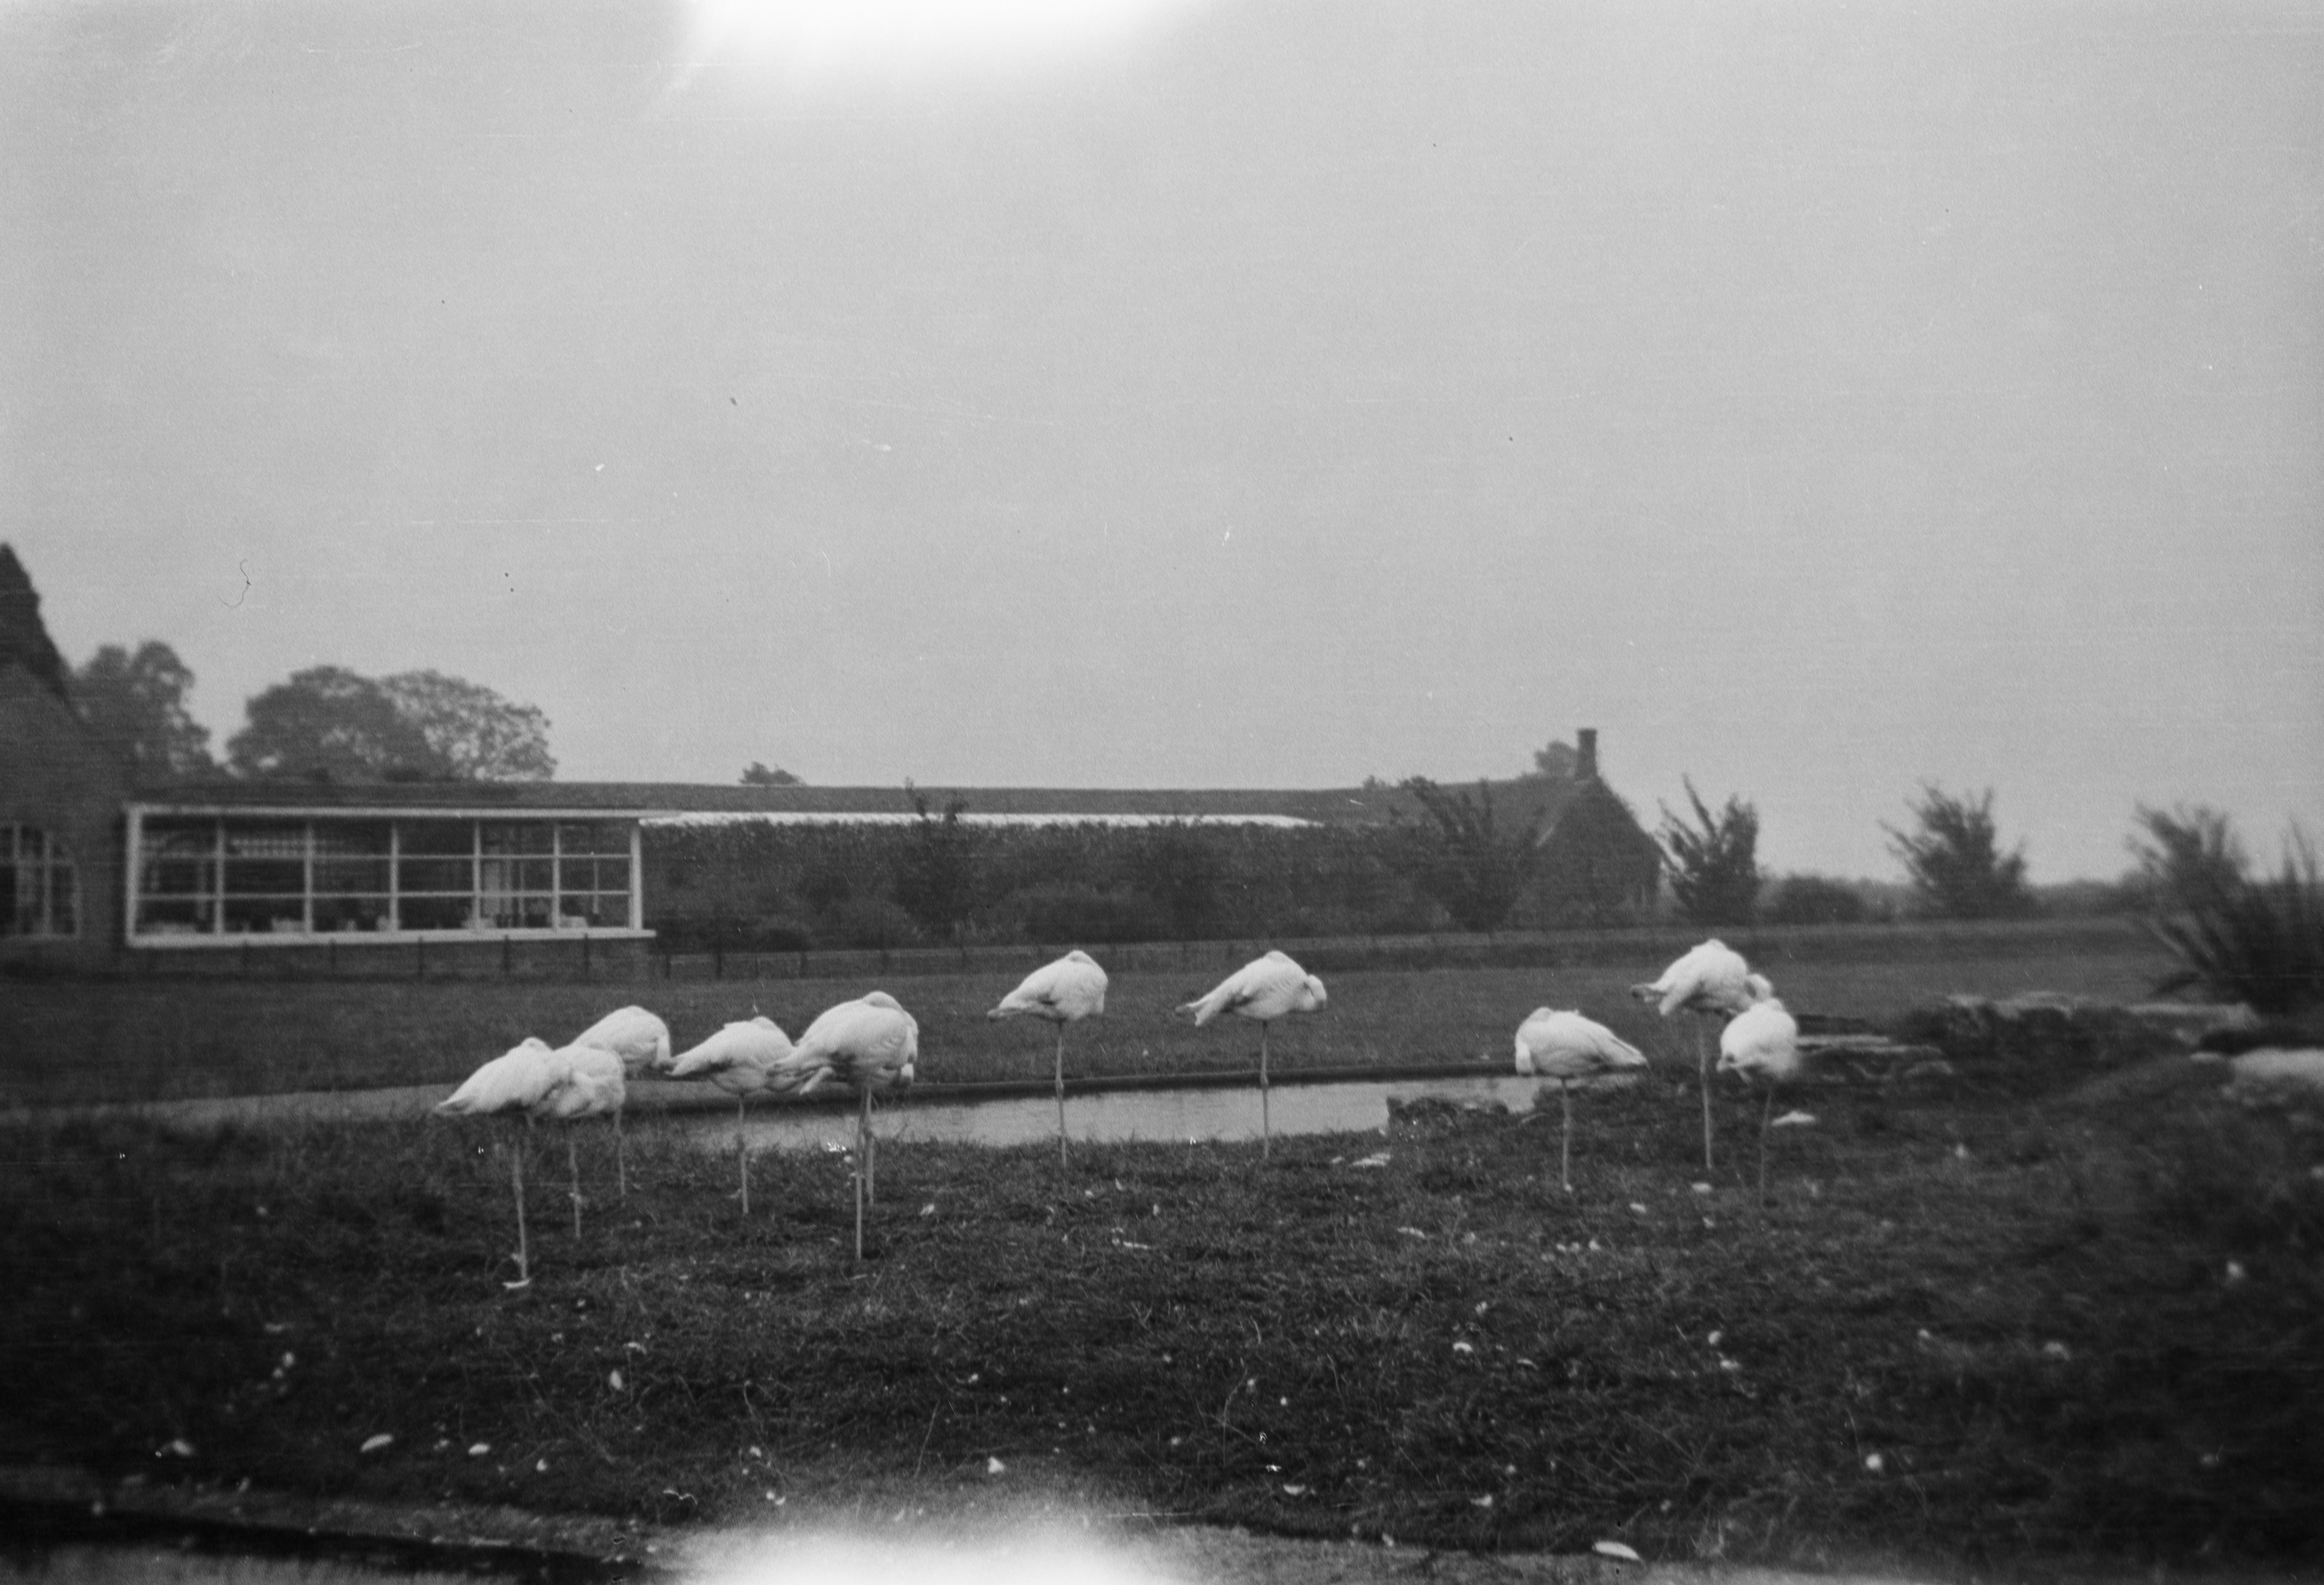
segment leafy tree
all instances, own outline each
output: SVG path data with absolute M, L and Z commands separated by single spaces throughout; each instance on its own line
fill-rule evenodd
M 555 767 L 547 749 L 546 719 L 536 706 L 512 705 L 493 690 L 428 670 L 374 679 L 337 666 L 304 669 L 247 701 L 247 724 L 227 742 L 228 765 L 239 775 L 260 779 L 300 779 L 349 781 L 548 779 Z
M 119 645 L 106 644 L 69 678 L 70 699 L 136 781 L 151 784 L 198 779 L 214 773 L 217 768 L 209 750 L 209 731 L 191 718 L 185 701 L 195 677 L 169 644 L 149 639 L 133 652 Z
M 451 779 L 544 782 L 553 778 L 556 764 L 548 746 L 548 719 L 538 706 L 513 703 L 489 687 L 425 668 L 382 678 L 380 687 L 407 722 L 416 727 Z
M 1910 834 L 1882 824 L 1923 908 L 1937 917 L 1965 919 L 2022 916 L 2032 911 L 2033 900 L 2024 880 L 2025 862 L 2022 846 L 2004 855 L 1999 850 L 1989 788 L 1977 799 L 1950 795 L 1933 784 L 1923 784 L 1922 800 L 1910 806 L 1919 827 Z
M 802 779 L 780 768 L 770 768 L 761 761 L 753 760 L 740 777 L 740 784 L 747 786 L 779 787 L 804 785 Z
M 1517 832 L 1503 832 L 1497 826 L 1489 785 L 1480 779 L 1474 801 L 1464 792 L 1452 792 L 1425 778 L 1413 776 L 1401 784 L 1430 817 L 1434 829 L 1422 834 L 1428 859 L 1423 883 L 1464 931 L 1489 932 L 1498 929 L 1506 919 L 1539 860 L 1539 820 Z
M 2126 841 L 2147 885 L 2151 905 L 2162 908 L 2190 908 L 2233 893 L 2248 874 L 2249 860 L 2227 813 L 2200 804 L 2165 811 L 2139 805 L 2135 816 L 2145 837 L 2134 836 Z
M 1562 779 L 1571 779 L 1574 778 L 1580 760 L 1577 750 L 1563 742 L 1554 740 L 1533 754 L 1535 768 L 1533 775 Z
M 927 797 L 908 783 L 906 788 L 918 813 L 897 871 L 897 900 L 922 928 L 951 930 L 956 936 L 974 902 L 973 855 L 970 829 L 960 820 L 966 802 L 956 797 L 946 801 L 940 817 L 933 815 Z
M 1687 779 L 1683 782 L 1694 814 L 1694 826 L 1663 805 L 1663 826 L 1659 838 L 1677 908 L 1690 923 L 1705 926 L 1750 923 L 1762 881 L 1755 855 L 1760 821 L 1755 806 L 1732 795 L 1720 812 L 1711 811 Z

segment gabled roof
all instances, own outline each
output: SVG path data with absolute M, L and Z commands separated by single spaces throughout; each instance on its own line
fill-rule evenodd
M 51 639 L 40 614 L 40 598 L 11 546 L 0 542 L 0 668 L 20 664 L 46 689 L 69 703 L 65 660 Z

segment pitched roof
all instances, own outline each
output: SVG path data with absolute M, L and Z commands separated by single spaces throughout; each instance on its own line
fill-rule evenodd
M 0 668 L 12 664 L 22 665 L 42 686 L 69 703 L 65 660 L 47 631 L 39 612 L 40 598 L 11 546 L 0 542 Z

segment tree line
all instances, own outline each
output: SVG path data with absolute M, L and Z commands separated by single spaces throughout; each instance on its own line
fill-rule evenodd
M 67 678 L 69 695 L 82 716 L 137 782 L 152 785 L 221 778 L 330 781 L 540 781 L 554 776 L 547 716 L 536 706 L 512 702 L 489 687 L 428 668 L 374 678 L 335 665 L 305 668 L 246 700 L 244 726 L 226 741 L 223 760 L 212 756 L 209 730 L 193 718 L 186 702 L 195 677 L 168 643 L 148 640 L 135 648 L 106 644 Z

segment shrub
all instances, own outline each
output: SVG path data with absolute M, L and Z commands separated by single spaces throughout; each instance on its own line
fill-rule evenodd
M 2223 999 L 2246 1001 L 2263 1015 L 2290 1018 L 2324 1007 L 2324 890 L 2314 845 L 2296 828 L 2289 839 L 2282 870 L 2274 878 L 2239 877 L 2209 884 L 2177 911 L 2151 917 L 2150 928 L 2180 960 L 2182 967 L 2157 988 L 2166 991 L 2197 985 Z
M 1014 926 L 1010 933 L 1042 944 L 1122 943 L 1167 939 L 1171 925 L 1159 903 L 1137 890 L 1102 890 L 1085 885 L 1051 884 L 1016 892 L 1003 901 L 999 911 Z
M 1950 795 L 1932 784 L 1924 784 L 1922 801 L 1911 806 L 1920 827 L 1910 834 L 1883 825 L 1892 848 L 1904 863 L 1923 910 L 1938 917 L 1959 919 L 2016 917 L 2033 912 L 2033 900 L 2024 880 L 2025 861 L 2021 848 L 2004 855 L 1999 850 L 1989 788 L 1976 800 Z
M 1854 924 L 1864 921 L 1870 912 L 1861 893 L 1841 881 L 1814 875 L 1793 875 L 1782 880 L 1766 910 L 1769 922 L 1780 925 Z
M 1732 795 L 1720 812 L 1709 810 L 1688 779 L 1682 779 L 1698 826 L 1692 826 L 1664 805 L 1660 839 L 1677 909 L 1688 922 L 1701 926 L 1750 923 L 1761 882 L 1755 851 L 1760 822 L 1755 807 Z

